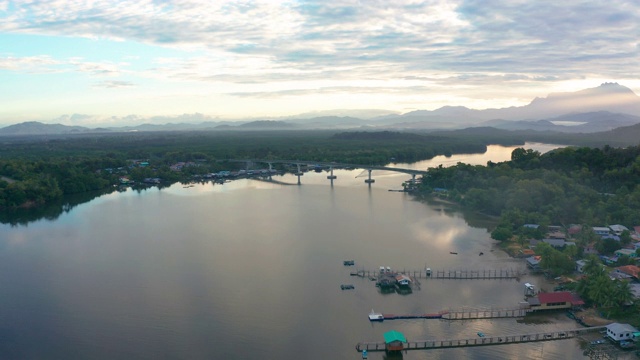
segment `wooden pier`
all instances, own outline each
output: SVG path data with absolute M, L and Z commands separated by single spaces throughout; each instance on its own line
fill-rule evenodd
M 606 326 L 600 326 L 596 327 L 592 327 L 560 331 L 545 332 L 525 334 L 498 336 L 490 336 L 461 339 L 429 340 L 409 341 L 403 344 L 404 346 L 403 350 L 424 350 L 481 346 L 500 345 L 535 342 L 559 340 L 574 338 L 586 333 L 603 330 Z M 383 342 L 361 342 L 356 345 L 356 350 L 360 352 L 366 349 L 368 352 L 379 351 L 386 351 L 386 344 Z
M 489 318 L 515 318 L 524 317 L 529 313 L 534 311 L 530 308 L 518 307 L 516 308 L 496 308 L 470 309 L 468 308 L 443 310 L 436 313 L 414 314 L 382 314 L 384 320 L 413 319 L 433 319 L 456 320 L 491 319 Z
M 473 309 L 463 309 L 442 311 L 442 318 L 448 320 L 465 320 L 478 319 L 501 318 L 508 318 L 525 317 L 528 313 L 533 311 L 531 308 L 505 308 Z
M 392 274 L 401 274 L 409 276 L 413 278 L 436 279 L 512 279 L 518 279 L 524 274 L 518 270 L 510 269 L 486 269 L 484 270 L 414 270 L 416 271 L 408 270 L 396 271 Z M 359 270 L 350 273 L 351 276 L 357 276 L 362 277 L 375 278 L 382 275 L 378 270 Z

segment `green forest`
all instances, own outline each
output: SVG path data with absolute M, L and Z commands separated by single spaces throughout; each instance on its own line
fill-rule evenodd
M 614 148 L 606 146 L 601 149 L 584 147 L 565 147 L 542 155 L 538 152 L 521 148 L 514 150 L 511 161 L 497 164 L 489 162 L 486 166 L 474 166 L 459 163 L 455 166 L 431 168 L 419 187 L 422 193 L 431 193 L 435 188 L 446 189 L 446 197 L 478 212 L 501 217 L 499 228 L 513 231 L 528 223 L 547 225 L 557 225 L 582 224 L 594 226 L 621 224 L 630 228 L 640 222 L 640 147 Z
M 0 175 L 4 177 L 0 182 L 0 208 L 35 207 L 56 201 L 67 195 L 109 188 L 118 183 L 119 177 L 125 175 L 136 182 L 149 177 L 162 179 L 163 185 L 190 180 L 196 175 L 237 168 L 241 164 L 224 162 L 229 159 L 283 159 L 375 165 L 383 165 L 393 161 L 400 162 L 411 162 L 431 158 L 437 155 L 448 155 L 458 153 L 481 153 L 486 151 L 486 141 L 482 139 L 459 139 L 443 136 L 394 132 L 356 132 L 344 133 L 328 131 L 264 131 L 218 132 L 158 132 L 107 134 L 75 136 L 51 136 L 4 138 L 0 146 Z M 179 172 L 170 170 L 170 166 L 178 162 L 195 162 L 197 166 L 186 167 Z M 503 139 L 500 143 L 506 145 L 524 144 L 521 139 Z M 149 167 L 134 167 L 135 160 L 149 162 Z

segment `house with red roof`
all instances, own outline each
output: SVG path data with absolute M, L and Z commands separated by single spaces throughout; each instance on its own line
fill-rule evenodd
M 577 294 L 566 291 L 563 292 L 539 293 L 538 296 L 530 298 L 527 300 L 533 311 L 563 309 L 567 309 L 584 305 L 584 302 Z
M 626 266 L 622 266 L 615 268 L 615 272 L 622 273 L 630 276 L 638 280 L 640 279 L 639 277 L 640 271 L 640 267 L 633 265 L 624 265 Z

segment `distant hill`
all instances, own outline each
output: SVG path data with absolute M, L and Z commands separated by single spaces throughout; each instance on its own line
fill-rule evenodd
M 286 122 L 281 121 L 267 120 L 260 120 L 258 121 L 254 121 L 246 123 L 236 126 L 236 128 L 243 129 L 269 130 L 293 129 L 297 126 Z
M 537 120 L 558 117 L 570 114 L 582 114 L 596 112 L 605 112 L 640 116 L 640 98 L 630 89 L 616 83 L 605 83 L 600 86 L 575 92 L 559 93 L 553 93 L 544 98 L 536 98 L 526 106 L 495 109 L 476 110 L 467 108 L 463 106 L 447 106 L 434 110 L 420 110 L 398 115 L 389 115 L 373 119 L 383 125 L 401 124 L 405 125 L 409 123 L 412 128 L 420 128 L 419 122 L 430 123 L 438 122 L 458 124 L 458 126 L 468 126 L 472 124 L 479 124 L 488 120 Z M 428 128 L 433 126 L 428 124 L 423 124 L 422 127 Z
M 635 116 L 626 114 L 612 113 L 604 111 L 584 113 L 569 114 L 553 118 L 533 121 L 517 121 L 497 120 L 487 121 L 480 124 L 482 126 L 489 126 L 500 129 L 511 130 L 526 130 L 551 131 L 569 133 L 591 133 L 611 130 L 619 127 L 628 126 L 640 123 L 640 116 Z
M 292 123 L 308 129 L 318 128 L 319 129 L 327 129 L 336 128 L 334 129 L 354 128 L 367 125 L 372 122 L 354 117 L 326 116 L 320 116 L 322 117 L 304 118 L 298 119 L 294 118 L 287 120 L 288 123 Z
M 11 125 L 0 129 L 0 135 L 56 135 L 61 134 L 84 133 L 100 131 L 101 130 L 94 130 L 89 128 L 78 126 L 69 126 L 58 124 L 46 124 L 34 121 L 32 121 Z
M 567 133 L 592 133 L 640 123 L 640 97 L 627 87 L 614 83 L 605 83 L 600 86 L 575 92 L 553 93 L 541 98 L 535 98 L 526 106 L 479 110 L 470 109 L 463 106 L 447 106 L 434 110 L 417 110 L 402 114 L 387 114 L 382 110 L 339 110 L 344 114 L 385 114 L 377 117 L 366 119 L 350 116 L 324 116 L 325 112 L 318 112 L 277 119 L 232 121 L 228 120 L 220 120 L 199 113 L 174 116 L 159 116 L 148 118 L 131 115 L 121 118 L 112 117 L 107 120 L 112 123 L 121 123 L 146 122 L 139 125 L 93 129 L 80 126 L 69 126 L 58 124 L 45 124 L 37 122 L 29 122 L 13 125 L 0 129 L 0 135 L 18 135 L 61 134 L 106 131 L 120 132 L 133 131 L 269 130 L 304 129 L 350 129 L 430 131 L 485 126 L 514 131 L 523 130 L 549 131 Z M 100 120 L 87 115 L 74 114 L 59 117 L 53 121 L 76 123 L 88 119 L 94 122 Z M 310 116 L 317 113 L 323 116 Z

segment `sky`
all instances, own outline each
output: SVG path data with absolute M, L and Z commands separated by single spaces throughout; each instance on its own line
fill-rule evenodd
M 0 0 L 0 126 L 28 121 L 74 125 L 121 125 L 142 123 L 141 119 L 164 119 L 193 113 L 205 119 L 271 118 L 338 109 L 377 109 L 403 113 L 420 109 L 431 110 L 448 105 L 480 109 L 527 105 L 534 97 L 546 97 L 549 93 L 575 91 L 597 86 L 605 82 L 617 82 L 640 94 L 640 0 L 537 1 L 525 0 L 423 0 L 253 0 Z

